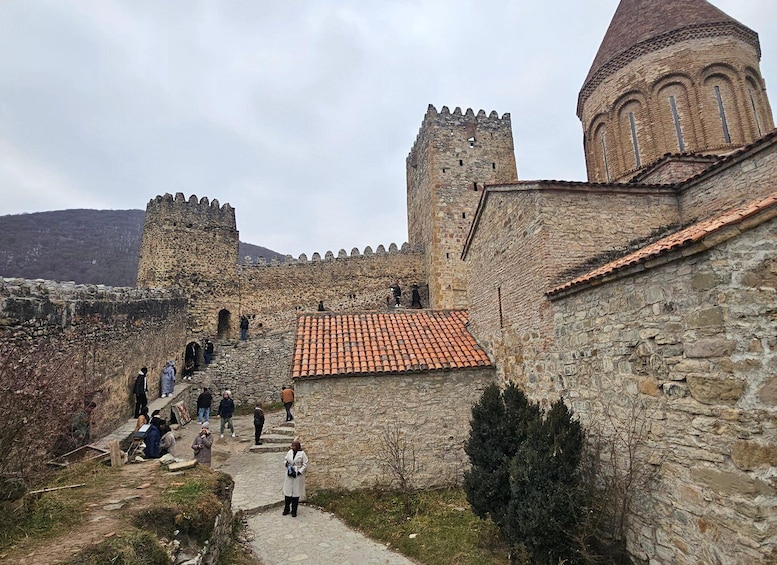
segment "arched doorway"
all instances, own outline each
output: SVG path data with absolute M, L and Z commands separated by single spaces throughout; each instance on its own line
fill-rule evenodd
M 218 314 L 218 319 L 217 334 L 218 338 L 225 338 L 229 336 L 231 329 L 231 313 L 225 309 L 221 309 Z

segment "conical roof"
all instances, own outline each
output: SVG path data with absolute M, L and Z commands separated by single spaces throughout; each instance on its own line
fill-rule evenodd
M 664 37 L 670 38 L 683 30 L 691 30 L 713 26 L 737 28 L 738 35 L 745 37 L 758 48 L 757 34 L 705 0 L 621 0 L 615 13 L 584 83 L 583 90 L 587 90 L 599 71 L 616 59 L 628 59 L 627 53 L 651 40 Z

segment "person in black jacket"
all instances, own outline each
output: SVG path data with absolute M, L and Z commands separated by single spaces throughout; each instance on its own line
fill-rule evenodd
M 212 401 L 212 396 L 208 388 L 206 386 L 197 398 L 198 420 L 197 424 L 209 423 L 209 418 Z
M 146 367 L 142 367 L 137 375 L 135 383 L 133 387 L 133 392 L 136 401 L 135 403 L 134 418 L 138 418 L 142 410 L 142 408 L 147 406 L 148 402 L 147 396 L 148 386 L 147 374 L 148 370 Z
M 219 405 L 218 414 L 221 418 L 220 433 L 222 439 L 224 435 L 225 426 L 228 426 L 232 433 L 232 438 L 236 437 L 236 435 L 232 421 L 233 414 L 235 405 L 233 400 L 231 397 L 231 392 L 228 390 L 223 393 L 223 397 Z
M 214 345 L 210 339 L 206 339 L 204 349 L 204 359 L 206 364 L 210 364 L 214 353 Z

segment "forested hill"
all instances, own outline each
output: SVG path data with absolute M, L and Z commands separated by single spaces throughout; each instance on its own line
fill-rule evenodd
M 138 258 L 145 212 L 141 210 L 94 210 L 76 209 L 69 210 L 0 216 L 0 276 L 65 281 L 88 284 L 103 284 L 111 286 L 135 286 Z M 273 258 L 284 261 L 283 255 L 262 247 L 240 242 L 239 257 L 241 261 L 245 256 L 264 257 L 268 262 Z

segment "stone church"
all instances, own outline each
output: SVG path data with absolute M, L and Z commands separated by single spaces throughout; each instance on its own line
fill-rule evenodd
M 96 319 L 103 354 L 90 356 L 91 370 L 103 380 L 101 406 L 121 415 L 135 369 L 110 357 L 117 346 L 155 371 L 172 352 L 210 335 L 228 351 L 208 373 L 216 388 L 232 388 L 238 398 L 272 401 L 280 384 L 293 379 L 298 398 L 298 431 L 317 458 L 319 470 L 309 476 L 312 485 L 356 487 L 379 477 L 379 460 L 346 456 L 342 444 L 367 453 L 391 422 L 421 430 L 431 441 L 419 460 L 419 479 L 424 486 L 457 481 L 466 465 L 462 447 L 468 432 L 469 408 L 489 382 L 515 382 L 541 404 L 563 398 L 589 430 L 596 429 L 623 453 L 631 451 L 653 480 L 637 493 L 629 521 L 628 548 L 635 557 L 649 563 L 768 563 L 777 561 L 777 275 L 777 133 L 759 66 L 761 51 L 758 35 L 705 0 L 621 0 L 581 89 L 576 112 L 582 123 L 588 182 L 517 179 L 510 115 L 429 106 L 407 160 L 408 244 L 303 256 L 273 265 L 239 263 L 235 211 L 228 204 L 184 194 L 157 196 L 148 203 L 136 289 L 71 288 L 33 281 L 2 282 L 4 346 L 23 336 L 50 335 L 64 348 L 75 347 L 62 328 Z M 249 348 L 232 347 L 239 315 L 251 317 Z M 388 288 L 401 284 L 400 307 L 393 307 Z M 423 309 L 411 308 L 411 285 L 419 290 Z M 105 409 L 103 426 L 114 423 Z

